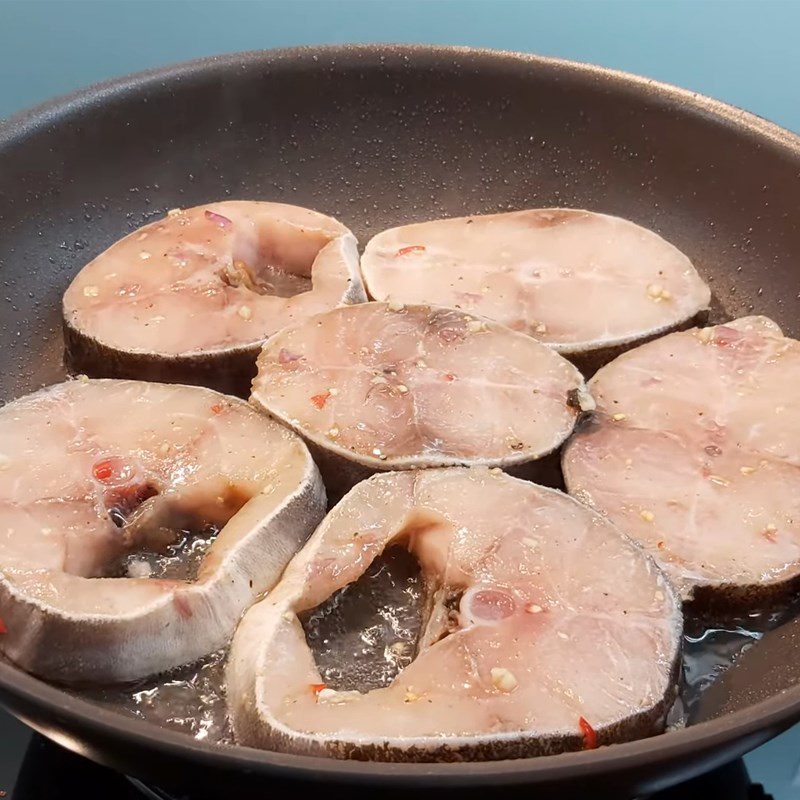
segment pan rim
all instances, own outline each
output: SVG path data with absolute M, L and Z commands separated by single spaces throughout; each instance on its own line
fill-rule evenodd
M 157 748 L 177 758 L 189 756 L 209 767 L 246 769 L 266 776 L 321 781 L 419 786 L 435 781 L 437 786 L 536 783 L 565 779 L 584 780 L 643 763 L 645 754 L 649 765 L 667 764 L 749 737 L 759 745 L 800 716 L 800 686 L 714 720 L 651 738 L 616 745 L 593 752 L 578 752 L 516 760 L 458 763 L 398 763 L 347 761 L 258 750 L 240 746 L 211 745 L 175 731 L 98 706 L 28 674 L 10 664 L 0 662 L 0 693 L 33 708 L 40 708 L 59 721 L 60 730 L 82 727 L 107 741 L 134 743 L 143 748 Z M 179 84 L 183 78 L 266 64 L 313 68 L 317 58 L 355 59 L 348 67 L 375 68 L 379 57 L 458 58 L 477 59 L 476 67 L 524 65 L 585 80 L 592 79 L 614 91 L 628 91 L 641 102 L 665 102 L 691 114 L 706 116 L 763 146 L 775 147 L 800 164 L 800 136 L 752 113 L 674 85 L 620 71 L 574 61 L 503 50 L 455 46 L 391 44 L 309 46 L 249 51 L 194 59 L 99 82 L 45 102 L 0 121 L 0 153 L 20 143 L 42 126 L 55 124 L 71 115 L 159 84 Z M 77 739 L 29 722 L 67 747 L 101 760 L 101 755 L 82 747 Z M 741 753 L 751 748 L 740 744 Z

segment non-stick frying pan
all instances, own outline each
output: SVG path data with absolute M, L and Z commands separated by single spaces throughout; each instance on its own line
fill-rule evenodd
M 352 228 L 363 242 L 381 228 L 411 220 L 538 206 L 576 206 L 623 216 L 659 232 L 689 255 L 712 286 L 718 317 L 764 311 L 793 335 L 800 335 L 800 139 L 760 119 L 689 92 L 603 69 L 509 53 L 406 46 L 365 46 L 259 52 L 198 61 L 99 85 L 0 123 L 0 393 L 7 400 L 62 377 L 59 306 L 62 293 L 77 269 L 123 234 L 170 208 L 230 197 L 287 201 L 333 214 Z M 770 658 L 760 663 L 760 702 L 667 735 L 589 752 L 494 763 L 409 765 L 334 761 L 209 745 L 90 704 L 0 663 L 0 700 L 30 725 L 68 747 L 129 774 L 203 796 L 246 797 L 287 790 L 286 782 L 324 781 L 380 791 L 438 788 L 437 793 L 485 794 L 489 787 L 536 787 L 535 796 L 629 797 L 679 781 L 748 751 L 800 719 L 800 644 L 795 636 L 781 652 L 781 692 L 771 692 Z

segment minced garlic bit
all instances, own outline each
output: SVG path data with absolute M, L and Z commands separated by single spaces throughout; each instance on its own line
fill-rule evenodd
M 654 596 L 656 600 L 661 601 L 663 601 L 665 597 L 664 593 L 660 591 L 656 591 Z
M 416 367 L 421 369 L 425 369 L 427 366 L 426 362 L 421 359 L 417 361 L 415 365 Z
M 340 432 L 340 431 L 338 427 L 333 427 L 328 430 L 327 434 L 329 438 L 334 439 L 338 437 Z
M 616 413 L 611 417 L 615 421 L 622 421 L 626 419 L 627 419 L 627 414 L 623 413 Z
M 99 287 L 94 285 L 90 285 L 83 288 L 83 294 L 88 297 L 97 297 L 99 294 Z
M 183 214 L 182 209 L 178 208 L 175 208 L 168 210 L 167 215 L 169 217 L 173 217 L 181 214 L 182 212 Z
M 343 704 L 351 701 L 361 696 L 358 691 L 337 691 L 326 687 L 316 693 L 317 702 L 333 704 Z
M 748 475 L 752 474 L 756 471 L 756 467 L 746 466 L 741 466 L 739 472 L 744 475 Z
M 498 467 L 491 467 L 489 471 L 491 474 L 496 475 L 502 474 L 502 469 Z
M 560 630 L 557 634 L 559 638 L 563 639 L 564 640 L 569 640 L 570 637 L 565 633 L 561 631 Z
M 539 323 L 535 326 L 534 331 L 537 333 L 545 333 L 547 332 L 547 328 L 545 324 L 543 323 Z
M 404 304 L 393 301 L 389 301 L 387 305 L 387 310 L 395 313 L 403 311 L 405 307 Z
M 500 691 L 506 693 L 512 692 L 518 685 L 518 681 L 512 672 L 506 668 L 496 667 L 490 669 L 491 680 L 494 687 Z
M 405 394 L 409 392 L 409 390 L 407 386 L 403 384 L 398 384 L 396 388 L 397 388 L 397 391 L 401 394 Z
M 240 317 L 245 320 L 250 320 L 252 316 L 252 312 L 249 306 L 243 305 L 238 308 L 237 312 Z
M 540 613 L 544 610 L 540 605 L 536 604 L 528 604 L 525 608 L 526 613 L 536 614 Z
M 338 389 L 334 387 L 329 387 L 328 392 L 330 396 L 334 396 L 338 395 Z
M 372 453 L 375 456 L 381 459 L 382 460 L 386 460 L 388 457 L 384 454 L 380 448 L 373 448 Z
M 658 302 L 670 300 L 672 296 L 671 293 L 659 284 L 654 283 L 647 286 L 647 296 L 655 302 Z
M 137 241 L 141 241 L 147 238 L 148 234 L 149 233 L 142 231 L 137 237 Z
M 582 387 L 577 390 L 577 398 L 579 407 L 581 411 L 588 412 L 594 411 L 596 408 L 596 403 L 592 395 L 588 392 L 586 388 Z
M 286 611 L 282 614 L 282 618 L 286 621 L 291 622 L 295 617 L 295 615 L 290 611 Z
M 89 379 L 88 375 L 82 373 L 77 376 L 77 380 L 83 383 L 88 383 L 90 379 Z
M 416 694 L 410 690 L 407 690 L 405 694 L 404 701 L 405 703 L 409 703 L 417 701 L 419 699 L 419 695 Z
M 700 329 L 697 333 L 697 337 L 702 343 L 706 344 L 710 343 L 713 339 L 714 333 L 714 329 L 710 327 Z
M 152 573 L 152 567 L 147 561 L 141 560 L 137 560 L 130 563 L 127 568 L 127 574 L 129 578 L 148 578 Z
M 467 324 L 467 328 L 470 333 L 475 333 L 486 330 L 486 323 L 480 320 L 470 319 Z
M 147 251 L 144 250 L 139 252 L 139 258 L 142 260 L 149 260 L 151 257 L 151 253 Z
M 381 385 L 388 384 L 387 378 L 382 375 L 375 375 L 370 382 L 373 385 Z
M 771 523 L 767 525 L 766 524 L 765 531 L 772 533 L 776 532 L 777 531 L 777 527 L 775 524 Z
M 523 544 L 532 549 L 536 549 L 539 544 L 536 540 L 528 537 L 526 537 L 521 540 Z
M 710 481 L 718 485 L 723 486 L 730 486 L 730 480 L 718 475 L 712 474 L 708 476 Z
M 642 510 L 640 513 L 641 518 L 645 521 L 649 523 L 654 521 L 654 515 L 652 511 L 646 510 Z

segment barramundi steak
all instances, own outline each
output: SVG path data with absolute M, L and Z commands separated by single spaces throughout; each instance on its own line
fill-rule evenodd
M 437 220 L 401 226 L 379 233 L 366 246 L 361 263 L 367 290 L 373 299 L 403 303 L 429 303 L 455 307 L 499 321 L 507 326 L 529 334 L 571 358 L 625 346 L 681 325 L 708 307 L 711 293 L 687 257 L 678 249 L 653 232 L 624 219 L 583 210 L 565 209 L 533 209 L 491 215 Z
M 656 564 L 603 517 L 563 494 L 484 467 L 383 473 L 359 484 L 332 510 L 290 565 L 274 590 L 247 612 L 235 634 L 227 668 L 227 697 L 236 737 L 243 744 L 295 753 L 393 761 L 477 760 L 522 757 L 591 747 L 648 736 L 661 730 L 674 693 L 682 625 L 679 599 Z M 402 543 L 419 560 L 426 586 L 425 618 L 415 659 L 387 685 L 364 692 L 324 684 L 299 618 L 363 575 L 385 549 Z
M 380 303 L 367 303 L 328 311 L 275 335 L 265 346 L 259 360 L 251 401 L 301 434 L 311 444 L 329 487 L 341 484 L 349 486 L 374 471 L 470 464 L 520 468 L 556 450 L 571 432 L 582 407 L 592 407 L 581 375 L 571 363 L 530 337 L 460 311 L 426 306 L 396 306 Z
M 137 679 L 198 659 L 226 643 L 244 609 L 276 582 L 286 564 L 324 516 L 325 492 L 307 448 L 297 436 L 255 411 L 244 401 L 203 388 L 116 380 L 76 380 L 50 387 L 10 403 L 0 410 L 0 650 L 29 672 L 60 682 L 104 683 Z M 194 575 L 182 559 L 199 562 Z M 197 540 L 209 548 L 198 553 Z
M 278 203 L 247 201 L 227 201 L 170 211 L 165 218 L 146 225 L 112 245 L 82 269 L 64 294 L 63 309 L 67 360 L 72 369 L 96 377 L 121 377 L 198 384 L 246 396 L 255 370 L 255 360 L 263 341 L 282 327 L 343 303 L 361 302 L 366 299 L 359 272 L 356 240 L 350 231 L 336 220 L 311 210 Z
M 675 333 L 624 354 L 597 373 L 590 385 L 598 406 L 592 421 L 579 431 L 564 451 L 563 470 L 569 492 L 602 512 L 651 553 L 667 572 L 686 600 L 724 604 L 753 603 L 784 593 L 798 585 L 800 574 L 800 381 L 800 342 L 784 337 L 776 325 L 764 317 L 749 317 L 713 327 Z

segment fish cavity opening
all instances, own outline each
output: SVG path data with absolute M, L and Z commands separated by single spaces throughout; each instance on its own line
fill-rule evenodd
M 310 648 L 323 681 L 330 688 L 341 691 L 354 690 L 365 692 L 389 685 L 415 657 L 424 620 L 425 584 L 420 566 L 415 556 L 402 546 L 392 546 L 378 556 L 359 579 L 335 593 L 320 605 L 299 615 Z
M 313 264 L 323 248 L 331 241 L 331 237 L 321 231 L 301 230 L 271 218 L 258 226 L 254 237 L 249 230 L 246 235 L 238 235 L 234 240 L 232 260 L 219 271 L 220 280 L 227 285 L 244 288 L 256 294 L 287 298 L 308 292 L 312 289 L 312 272 Z
M 122 508 L 118 502 L 109 503 L 110 498 L 106 498 L 109 517 L 119 529 L 119 551 L 105 566 L 102 577 L 123 578 L 147 578 L 190 581 L 197 580 L 203 560 L 220 531 L 228 521 L 250 499 L 249 495 L 231 487 L 217 498 L 211 514 L 209 508 L 184 507 L 178 502 L 158 496 L 158 489 L 147 484 L 149 491 L 141 493 L 142 498 L 137 505 Z

